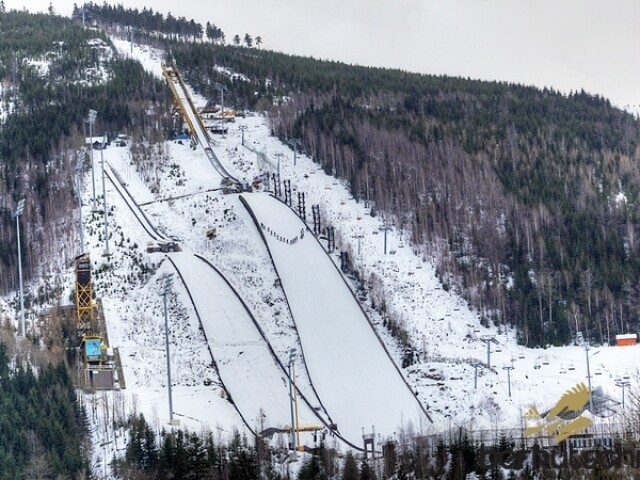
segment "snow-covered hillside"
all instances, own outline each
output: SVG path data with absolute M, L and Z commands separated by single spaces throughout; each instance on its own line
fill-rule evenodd
M 386 326 L 388 322 L 371 307 L 373 296 L 385 298 L 387 314 L 398 320 L 419 352 L 414 364 L 401 371 L 433 421 L 411 421 L 411 428 L 430 435 L 461 425 L 476 429 L 518 428 L 525 411 L 533 404 L 545 409 L 576 383 L 587 382 L 586 363 L 589 354 L 593 384 L 618 401 L 621 391 L 615 385 L 617 379 L 634 376 L 640 347 L 558 348 L 532 350 L 517 346 L 512 332 L 481 326 L 478 315 L 454 293 L 444 289 L 436 275 L 433 259 L 420 249 L 412 247 L 396 228 L 385 234 L 381 218 L 353 199 L 343 182 L 325 174 L 309 157 L 298 155 L 294 166 L 293 152 L 271 136 L 267 117 L 252 113 L 229 125 L 229 134 L 213 138 L 214 150 L 226 168 L 244 180 L 275 171 L 276 154 L 281 154 L 280 175 L 290 181 L 296 206 L 298 192 L 304 192 L 308 219 L 312 205 L 319 205 L 322 224 L 335 226 L 337 251 L 329 257 L 340 266 L 339 251 L 350 251 L 365 288 L 356 295 L 396 364 L 401 365 L 405 351 Z M 297 358 L 297 377 L 302 391 L 312 397 L 316 394 L 330 417 L 352 418 L 356 392 L 328 391 L 337 365 L 348 365 L 350 355 L 376 364 L 380 358 L 380 344 L 354 344 L 351 352 L 333 351 L 308 338 L 327 333 L 297 319 L 313 320 L 309 303 L 287 304 L 287 279 L 296 279 L 296 259 L 272 263 L 268 252 L 284 245 L 260 238 L 253 220 L 236 195 L 225 195 L 219 190 L 220 179 L 201 149 L 192 149 L 188 143 L 168 142 L 155 148 L 157 161 L 143 170 L 133 165 L 129 148 L 112 146 L 94 155 L 98 179 L 102 157 L 116 171 L 137 203 L 162 235 L 176 239 L 184 252 L 172 255 L 185 271 L 204 268 L 192 258 L 195 253 L 212 263 L 234 288 L 259 325 L 282 365 L 287 365 L 291 348 L 306 352 L 307 367 Z M 126 389 L 117 393 L 86 395 L 88 402 L 107 404 L 116 400 L 130 412 L 141 411 L 157 429 L 169 428 L 161 278 L 177 270 L 163 253 L 146 253 L 149 237 L 111 182 L 106 181 L 111 257 L 102 256 L 105 249 L 103 215 L 92 212 L 92 182 L 88 171 L 83 186 L 83 213 L 86 249 L 91 253 L 96 291 L 104 306 L 110 343 L 121 351 Z M 190 297 L 184 283 L 176 277 L 169 299 L 170 334 L 174 412 L 182 425 L 195 430 L 208 429 L 224 437 L 245 426 L 236 408 L 254 412 L 244 419 L 254 431 L 276 417 L 281 428 L 287 415 L 286 378 L 244 317 L 221 325 L 212 311 L 210 326 L 200 325 L 195 308 L 208 310 Z M 276 394 L 255 391 L 255 385 L 242 383 L 242 373 L 228 382 L 213 363 L 219 329 L 238 326 L 235 348 L 228 348 L 221 361 L 233 363 L 237 373 L 252 367 L 270 385 L 280 382 L 284 388 Z M 406 418 L 383 417 L 384 407 L 368 409 L 380 416 L 349 428 L 349 440 L 356 442 L 362 430 L 384 432 L 385 439 L 407 427 Z M 148 48 L 115 42 L 122 54 L 138 57 L 147 68 L 160 76 L 160 53 Z M 105 462 L 119 447 L 107 430 L 97 429 L 95 434 L 103 449 L 96 453 L 95 462 Z M 211 302 L 236 302 L 231 295 L 221 295 L 209 272 L 201 271 L 201 299 L 211 287 Z M 258 215 L 268 228 L 279 229 L 279 219 L 264 221 L 277 210 L 270 208 Z M 301 235 L 298 224 L 291 232 L 278 233 L 283 239 Z M 230 403 L 220 379 L 233 393 L 234 404 Z M 291 248 L 274 256 L 282 259 L 295 254 Z M 315 422 L 311 413 L 300 410 L 305 422 Z M 97 201 L 102 205 L 102 184 L 98 181 Z M 248 201 L 258 209 L 262 208 L 257 197 Z M 487 344 L 491 349 L 491 369 L 487 364 Z M 192 95 L 197 104 L 204 105 L 205 99 Z M 359 287 L 351 277 L 347 281 L 354 290 Z M 398 402 L 405 402 L 405 393 L 398 393 Z M 310 381 L 319 383 L 314 394 Z M 308 230 L 304 241 L 313 241 Z

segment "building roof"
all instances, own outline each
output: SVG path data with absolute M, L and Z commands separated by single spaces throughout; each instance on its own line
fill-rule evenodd
M 637 340 L 637 334 L 619 334 L 617 335 L 616 336 L 616 340 L 629 339 Z
M 107 143 L 108 141 L 107 137 L 108 136 L 104 135 L 103 136 L 85 137 L 85 145 L 99 143 L 97 144 Z

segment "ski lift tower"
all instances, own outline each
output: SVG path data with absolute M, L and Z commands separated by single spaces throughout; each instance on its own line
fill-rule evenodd
M 491 359 L 491 345 L 492 343 L 498 345 L 499 343 L 495 338 L 495 337 L 490 335 L 486 335 L 481 338 L 482 342 L 486 343 L 487 347 L 487 367 L 491 369 L 490 357 Z

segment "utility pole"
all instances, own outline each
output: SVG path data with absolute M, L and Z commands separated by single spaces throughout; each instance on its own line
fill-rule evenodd
M 503 370 L 507 370 L 508 376 L 508 396 L 511 397 L 511 393 L 510 376 L 510 371 L 515 368 L 512 366 L 505 366 L 504 365 Z
M 109 247 L 108 219 L 107 202 L 106 197 L 105 174 L 104 156 L 103 153 L 105 146 L 105 141 L 103 137 L 103 141 L 101 151 L 101 161 L 102 177 L 103 199 L 104 220 L 105 226 L 105 250 L 103 256 L 108 258 L 110 256 Z
M 174 425 L 173 414 L 172 388 L 171 377 L 171 370 L 169 341 L 168 326 L 167 297 L 173 284 L 173 274 L 167 274 L 163 276 L 163 283 L 162 292 L 164 307 L 165 338 L 166 357 L 167 365 L 168 393 L 169 406 L 170 422 L 169 420 L 170 425 Z
M 23 212 L 25 203 L 25 199 L 21 199 L 18 203 L 15 212 L 17 235 L 18 258 L 19 276 L 19 288 L 20 310 L 20 335 L 25 338 L 25 329 L 24 306 L 23 284 L 22 267 L 21 255 L 20 236 L 20 227 L 19 218 Z

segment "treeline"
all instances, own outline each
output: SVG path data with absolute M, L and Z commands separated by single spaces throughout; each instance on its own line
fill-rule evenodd
M 21 478 L 78 478 L 89 474 L 89 466 L 82 447 L 85 435 L 84 414 L 77 401 L 75 391 L 64 364 L 50 365 L 40 368 L 36 373 L 30 365 L 21 363 L 16 364 L 7 357 L 7 350 L 4 343 L 0 344 L 0 479 L 13 480 Z
M 225 38 L 224 31 L 209 21 L 204 28 L 202 24 L 196 22 L 192 19 L 188 20 L 184 17 L 174 17 L 170 12 L 165 16 L 161 13 L 145 7 L 141 10 L 134 8 L 126 8 L 121 4 L 114 6 L 108 5 L 106 2 L 100 5 L 89 2 L 80 7 L 74 4 L 73 17 L 81 19 L 84 15 L 85 21 L 95 21 L 101 24 L 113 25 L 114 24 L 135 29 L 136 35 L 151 36 L 163 34 L 174 40 L 182 40 L 201 41 L 204 35 L 210 41 L 218 43 L 224 43 Z
M 163 431 L 158 435 L 149 427 L 143 415 L 131 416 L 128 422 L 128 441 L 124 457 L 112 463 L 113 471 L 119 478 L 136 479 L 161 479 L 238 480 L 295 478 L 299 480 L 398 480 L 421 479 L 464 480 L 471 478 L 498 480 L 561 479 L 606 479 L 611 480 L 635 477 L 638 473 L 634 455 L 637 446 L 634 441 L 614 435 L 611 447 L 588 451 L 574 449 L 570 456 L 564 444 L 545 449 L 536 443 L 525 446 L 520 438 L 515 439 L 502 433 L 488 444 L 473 439 L 470 431 L 463 428 L 453 429 L 444 436 L 423 436 L 415 432 L 401 432 L 397 439 L 386 441 L 373 457 L 350 451 L 341 452 L 322 444 L 310 452 L 299 454 L 298 464 L 290 462 L 289 452 L 284 445 L 273 447 L 256 438 L 252 443 L 238 433 L 229 441 L 215 440 L 210 432 L 198 434 L 183 430 Z
M 565 95 L 555 91 L 505 83 L 474 81 L 443 76 L 420 75 L 394 70 L 353 66 L 269 52 L 202 44 L 171 44 L 172 52 L 191 84 L 206 96 L 216 98 L 215 81 L 226 86 L 225 101 L 237 107 L 270 110 L 274 132 L 283 139 L 300 139 L 304 148 L 327 172 L 348 180 L 354 198 L 374 201 L 375 209 L 398 229 L 409 233 L 417 252 L 438 258 L 438 272 L 445 287 L 456 290 L 481 312 L 484 322 L 517 327 L 521 343 L 530 346 L 568 343 L 581 335 L 593 342 L 611 343 L 616 333 L 638 332 L 640 313 L 640 252 L 637 205 L 640 191 L 640 122 L 631 115 L 612 107 L 607 99 L 581 91 Z M 249 77 L 250 82 L 234 80 L 228 75 L 213 69 L 216 64 Z
M 172 478 L 208 480 L 257 480 L 261 478 L 278 479 L 282 477 L 274 470 L 273 452 L 265 443 L 258 439 L 250 446 L 248 439 L 237 432 L 229 442 L 216 441 L 211 433 L 198 434 L 182 430 L 167 432 L 163 430 L 157 440 L 155 433 L 147 423 L 143 414 L 130 417 L 128 428 L 128 441 L 125 456 L 114 464 L 114 472 L 121 478 L 134 479 L 165 479 Z
M 72 221 L 78 204 L 75 172 L 77 165 L 84 171 L 90 167 L 88 155 L 82 154 L 85 135 L 89 136 L 86 121 L 90 108 L 99 112 L 93 129 L 94 135 L 128 133 L 137 141 L 156 142 L 174 128 L 171 111 L 171 97 L 161 81 L 146 73 L 140 64 L 132 60 L 99 53 L 87 41 L 98 36 L 108 45 L 107 37 L 93 30 L 84 30 L 82 25 L 53 15 L 37 15 L 10 11 L 0 15 L 3 40 L 0 44 L 0 65 L 5 65 L 1 106 L 5 115 L 0 132 L 0 293 L 17 289 L 17 254 L 14 209 L 21 197 L 26 199 L 24 214 L 20 217 L 22 254 L 25 280 L 35 274 L 46 276 L 49 272 L 65 268 L 68 261 L 79 253 L 77 223 Z M 48 65 L 44 71 L 34 65 L 41 61 Z M 27 295 L 25 304 L 29 307 L 31 297 Z

